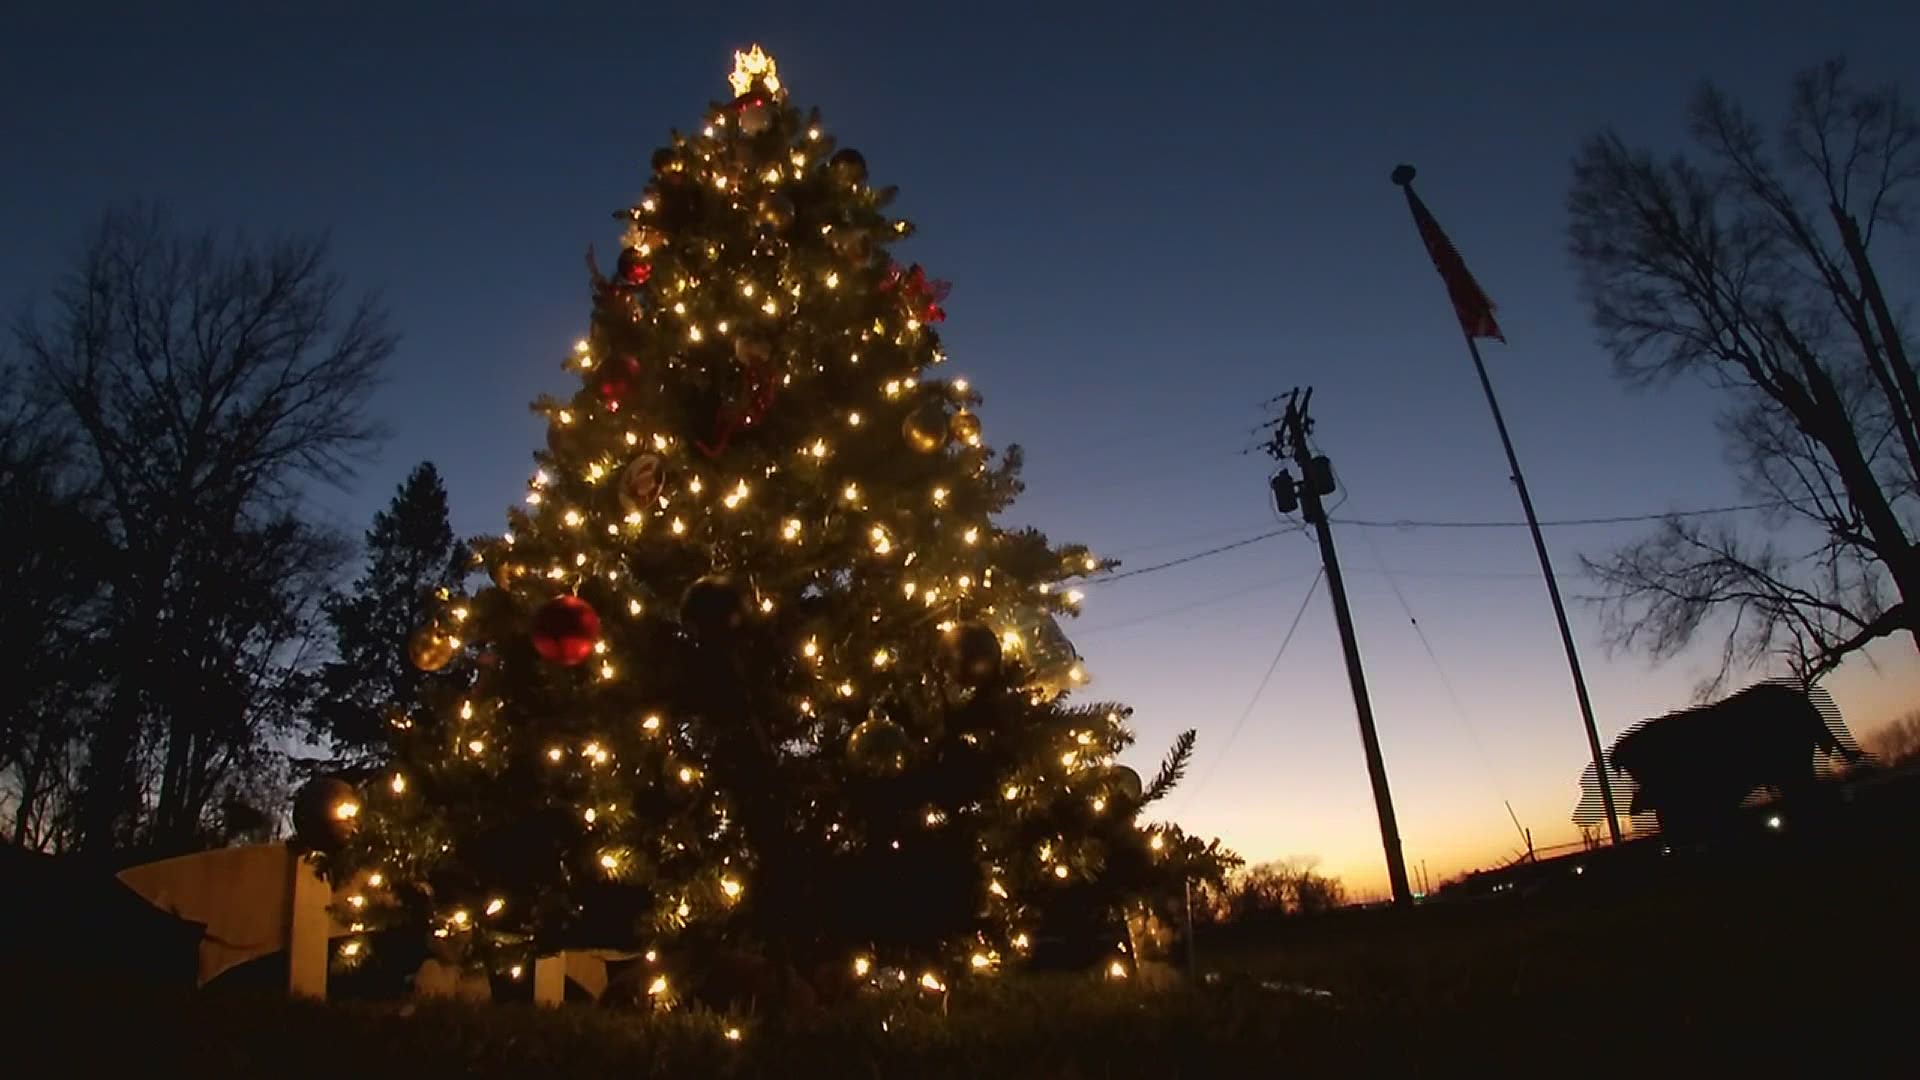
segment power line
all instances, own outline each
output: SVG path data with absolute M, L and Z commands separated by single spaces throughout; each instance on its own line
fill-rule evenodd
M 1084 583 L 1089 585 L 1110 583 L 1141 575 L 1171 568 L 1247 546 L 1254 543 L 1297 530 L 1289 528 L 1272 530 L 1254 536 L 1159 563 L 1123 572 L 1086 578 Z
M 1099 623 L 1089 627 L 1074 630 L 1070 636 L 1080 638 L 1089 635 L 1133 626 L 1188 611 L 1238 600 L 1251 594 L 1273 588 L 1307 575 L 1303 573 L 1281 578 L 1243 585 L 1228 592 L 1182 603 L 1111 622 Z
M 1392 573 L 1388 571 L 1370 534 L 1361 534 L 1381 572 L 1384 576 L 1430 660 L 1454 709 L 1457 718 L 1473 744 L 1496 794 L 1510 807 L 1489 757 L 1436 653 L 1410 608 Z
M 1693 517 L 1777 508 L 1791 504 L 1782 501 L 1630 515 L 1549 520 L 1538 522 L 1541 527 L 1578 527 L 1656 521 L 1676 517 Z M 1158 563 L 1112 574 L 1082 577 L 1082 584 L 1094 585 L 1114 582 L 1183 565 L 1220 554 L 1299 529 L 1295 527 L 1272 530 L 1243 539 Z M 1526 528 L 1525 521 L 1486 520 L 1464 520 L 1446 521 L 1403 519 L 1395 520 L 1331 519 L 1334 524 L 1365 529 Z
M 1661 520 L 1674 517 L 1693 517 L 1776 508 L 1792 504 L 1782 501 L 1619 516 L 1544 520 L 1537 523 L 1542 527 L 1567 527 L 1630 523 Z M 1525 521 L 1481 520 L 1450 521 L 1334 519 L 1336 524 L 1362 528 L 1489 528 L 1528 527 Z
M 1315 573 L 1307 591 L 1280 644 L 1248 703 L 1230 731 L 1219 755 L 1216 755 L 1206 774 L 1189 789 L 1181 804 L 1183 810 L 1194 793 L 1203 788 L 1205 779 L 1211 776 L 1221 761 L 1225 760 L 1225 752 L 1232 744 L 1259 701 L 1303 618 L 1310 602 L 1324 574 L 1324 567 Z
M 1257 521 L 1209 529 L 1145 542 L 1127 547 L 1104 551 L 1109 557 L 1119 557 L 1142 552 L 1181 547 L 1195 542 L 1219 539 L 1223 537 L 1246 533 L 1271 527 L 1271 521 Z

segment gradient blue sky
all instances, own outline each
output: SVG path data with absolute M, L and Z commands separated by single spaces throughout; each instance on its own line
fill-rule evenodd
M 1336 15 L 1293 5 L 725 5 L 726 14 L 692 19 L 662 4 L 429 5 L 331 5 L 331 14 L 264 15 L 240 6 L 25 3 L 0 17 L 0 303 L 38 292 L 109 200 L 159 197 L 187 220 L 269 231 L 331 228 L 338 263 L 356 285 L 381 288 L 405 337 L 376 408 L 396 433 L 356 485 L 326 503 L 355 532 L 417 460 L 444 471 L 462 532 L 497 531 L 543 435 L 527 403 L 566 384 L 557 364 L 586 325 L 585 247 L 618 248 L 611 212 L 638 197 L 650 151 L 725 95 L 732 49 L 762 42 L 800 103 L 814 103 L 921 229 L 901 253 L 955 284 L 942 331 L 956 368 L 984 390 L 987 439 L 1027 448 L 1029 489 L 1014 516 L 1139 566 L 1272 528 L 1265 457 L 1242 455 L 1266 397 L 1311 383 L 1321 440 L 1345 484 L 1341 517 L 1385 519 L 1518 519 L 1498 442 L 1442 290 L 1387 173 L 1402 160 L 1421 168 L 1420 190 L 1497 304 L 1511 343 L 1486 354 L 1543 519 L 1742 503 L 1698 387 L 1637 396 L 1613 381 L 1580 309 L 1562 240 L 1568 161 L 1583 134 L 1611 122 L 1636 141 L 1675 146 L 1689 90 L 1709 77 L 1761 110 L 1779 106 L 1791 71 L 1840 52 L 1873 81 L 1908 75 L 1920 19 L 1907 4 L 1468 4 L 1441 16 L 1429 5 L 1341 4 Z M 1312 544 L 1297 534 L 1090 591 L 1087 614 L 1067 628 L 1090 661 L 1096 693 L 1135 705 L 1143 773 L 1179 728 L 1201 731 L 1196 767 L 1165 809 L 1255 859 L 1308 855 L 1366 891 L 1384 886 L 1377 828 L 1326 594 L 1319 592 L 1257 709 L 1227 744 L 1317 566 Z M 1345 530 L 1339 537 L 1409 863 L 1440 878 L 1518 847 L 1504 798 L 1543 845 L 1567 840 L 1587 747 L 1526 530 Z M 1704 664 L 1606 656 L 1592 611 L 1571 601 L 1603 737 L 1683 702 Z M 1857 733 L 1904 709 L 1920 679 L 1904 639 L 1838 674 L 1831 688 Z M 1640 531 L 1611 525 L 1550 531 L 1565 592 L 1588 594 L 1576 562 Z M 1429 636 L 1438 667 L 1407 623 L 1394 583 Z

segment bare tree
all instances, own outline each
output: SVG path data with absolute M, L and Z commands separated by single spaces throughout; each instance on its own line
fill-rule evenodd
M 47 408 L 24 397 L 20 371 L 0 368 L 0 523 L 0 686 L 0 806 L 10 818 L 5 831 L 16 846 L 59 847 L 71 822 L 65 814 L 73 777 L 72 741 L 86 712 L 97 705 L 94 692 L 104 658 L 96 633 L 104 596 L 97 569 L 104 545 L 88 509 L 87 494 L 70 474 L 70 459 L 59 425 L 50 422 Z
M 104 629 L 115 655 L 108 691 L 87 732 L 79 827 L 82 846 L 98 849 L 137 838 L 172 847 L 194 842 L 215 796 L 231 793 L 237 766 L 259 755 L 263 741 L 292 723 L 295 712 L 284 689 L 302 654 L 325 585 L 347 552 L 339 537 L 305 518 L 302 497 L 309 484 L 343 482 L 380 434 L 364 418 L 364 404 L 395 341 L 375 300 L 349 301 L 319 239 L 288 239 L 259 244 L 176 232 L 160 210 L 136 208 L 106 214 L 75 268 L 54 290 L 51 317 L 23 316 L 16 333 L 36 384 L 73 436 L 76 465 L 97 495 L 94 509 L 109 550 L 100 569 L 110 597 Z
M 1724 631 L 1718 675 L 1700 689 L 1704 696 L 1722 687 L 1733 665 L 1782 657 L 1802 679 L 1814 680 L 1875 639 L 1920 628 L 1920 555 L 1914 548 L 1911 514 L 1920 479 L 1920 393 L 1906 340 L 1868 255 L 1876 237 L 1908 229 L 1909 200 L 1920 177 L 1920 126 L 1896 89 L 1858 87 L 1837 59 L 1795 77 L 1785 119 L 1774 138 L 1712 86 L 1699 91 L 1690 111 L 1694 153 L 1660 160 L 1607 131 L 1589 140 L 1574 162 L 1568 239 L 1595 325 L 1621 376 L 1640 387 L 1691 374 L 1724 392 L 1729 406 L 1721 425 L 1743 486 L 1776 508 L 1768 512 L 1769 536 L 1747 537 L 1729 526 L 1670 518 L 1651 536 L 1585 566 L 1604 583 L 1609 643 L 1668 659 L 1709 630 Z

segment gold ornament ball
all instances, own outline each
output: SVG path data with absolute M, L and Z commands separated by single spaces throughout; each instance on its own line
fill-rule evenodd
M 296 793 L 293 809 L 294 834 L 298 844 L 308 849 L 335 853 L 350 840 L 356 831 L 361 807 L 358 793 L 351 785 L 336 777 L 321 777 L 309 782 Z
M 851 148 L 844 148 L 837 151 L 829 160 L 829 170 L 837 182 L 850 187 L 864 183 L 867 178 L 867 166 L 863 156 L 858 151 Z
M 943 407 L 937 403 L 929 403 L 910 412 L 903 423 L 902 433 L 911 449 L 918 453 L 927 454 L 937 452 L 945 446 L 949 435 L 949 424 Z
M 866 772 L 877 775 L 897 774 L 904 769 L 911 742 L 905 731 L 894 721 L 883 713 L 876 711 L 853 730 L 848 739 L 848 750 L 850 758 L 857 767 Z
M 978 622 L 967 622 L 958 626 L 943 639 L 941 646 L 941 658 L 946 669 L 964 686 L 977 687 L 999 676 L 1003 659 L 1001 639 L 992 629 Z
M 976 414 L 963 409 L 953 415 L 950 424 L 951 436 L 957 441 L 967 445 L 977 445 L 981 434 L 981 424 Z
M 872 246 L 867 231 L 861 226 L 847 226 L 836 229 L 828 235 L 828 243 L 838 255 L 856 264 L 864 264 L 870 261 L 872 253 Z
M 436 627 L 426 626 L 415 631 L 409 642 L 409 656 L 415 667 L 426 672 L 434 672 L 445 666 L 453 657 L 455 650 L 451 638 L 439 632 Z

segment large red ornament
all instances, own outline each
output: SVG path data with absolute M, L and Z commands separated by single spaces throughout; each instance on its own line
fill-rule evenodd
M 546 660 L 568 666 L 578 665 L 592 655 L 594 646 L 600 635 L 600 620 L 590 605 L 578 597 L 567 595 L 551 599 L 535 613 L 532 623 L 532 641 L 537 652 Z
M 635 286 L 643 285 L 650 279 L 652 267 L 634 248 L 623 249 L 618 261 L 617 274 L 624 283 Z
M 597 389 L 600 397 L 609 404 L 610 410 L 617 411 L 622 400 L 630 393 L 639 374 L 640 362 L 630 355 L 606 362 L 598 373 Z

